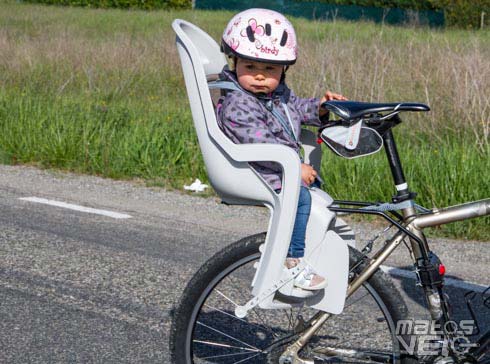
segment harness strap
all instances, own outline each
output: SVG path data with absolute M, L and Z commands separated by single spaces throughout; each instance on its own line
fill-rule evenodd
M 286 132 L 297 142 L 298 142 L 298 138 L 296 134 L 292 125 L 292 122 L 290 118 L 289 112 L 287 108 L 287 104 L 281 103 L 286 114 L 288 121 L 290 125 L 288 127 L 288 125 L 281 114 L 276 110 L 278 109 L 272 109 L 271 112 L 279 121 L 283 127 Z
M 208 87 L 211 89 L 221 89 L 240 90 L 234 83 L 230 81 L 226 81 L 218 80 L 219 81 L 214 81 L 208 82 Z

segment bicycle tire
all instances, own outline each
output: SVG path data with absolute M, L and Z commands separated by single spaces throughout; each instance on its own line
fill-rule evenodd
M 282 338 L 271 343 L 272 337 L 277 335 L 278 326 L 266 326 L 265 322 L 252 322 L 251 316 L 255 314 L 251 311 L 243 323 L 237 319 L 229 308 L 223 310 L 216 308 L 212 317 L 205 309 L 214 294 L 220 299 L 225 295 L 224 304 L 231 299 L 216 288 L 235 274 L 241 274 L 240 269 L 250 264 L 259 257 L 259 247 L 265 240 L 265 233 L 247 237 L 232 244 L 217 253 L 205 263 L 191 279 L 185 289 L 178 304 L 174 310 L 169 343 L 172 363 L 179 364 L 206 363 L 277 363 L 279 355 L 292 340 L 290 337 L 295 335 L 294 330 L 300 330 L 297 324 L 290 321 L 291 327 L 289 331 L 281 329 Z M 374 343 L 377 337 L 365 337 L 361 335 L 373 334 L 381 335 L 374 329 L 380 326 L 385 327 L 382 333 L 388 343 L 382 345 L 393 345 L 385 354 L 395 362 L 405 364 L 416 362 L 413 358 L 400 356 L 400 348 L 394 334 L 395 323 L 399 320 L 408 319 L 408 311 L 404 301 L 388 276 L 379 270 L 361 287 L 367 294 L 349 306 L 349 300 L 342 315 L 333 315 L 335 322 L 331 325 L 330 319 L 324 325 L 329 331 L 329 335 L 315 335 L 301 352 L 302 356 L 311 356 L 318 361 L 318 351 L 323 348 L 317 343 L 322 340 L 344 343 L 332 333 L 346 332 L 348 326 L 357 323 L 356 331 L 360 326 L 359 320 L 365 320 L 361 305 L 380 310 L 371 325 L 377 326 L 370 332 L 356 332 L 353 340 L 363 341 L 362 348 L 376 357 L 380 353 L 379 349 L 366 348 L 365 345 L 379 345 Z M 237 325 L 235 331 L 247 337 L 242 341 L 232 335 L 228 336 L 217 328 L 226 327 L 227 330 Z M 348 317 L 353 306 L 358 317 L 350 324 L 342 323 L 343 319 L 337 319 L 343 315 Z M 351 266 L 363 256 L 357 251 L 350 248 L 350 262 Z M 218 342 L 206 341 L 208 336 L 216 333 L 219 338 Z M 273 315 L 276 322 L 274 310 L 261 310 L 261 314 Z M 245 324 L 252 327 L 252 334 L 240 327 Z M 371 298 L 373 302 L 359 303 L 365 297 Z M 267 344 L 267 349 L 260 348 L 256 341 Z M 208 347 L 204 355 L 198 347 Z M 250 276 L 242 276 L 246 280 L 250 283 Z M 285 339 L 285 343 L 278 344 L 279 340 Z M 257 350 L 268 351 L 261 354 Z M 299 317 L 294 318 L 301 324 Z M 264 339 L 268 334 L 271 338 Z M 362 264 L 356 269 L 362 269 Z M 238 352 L 236 347 L 242 347 Z

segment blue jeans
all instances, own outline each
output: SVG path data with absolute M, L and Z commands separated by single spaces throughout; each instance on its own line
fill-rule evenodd
M 311 196 L 307 187 L 301 186 L 299 195 L 297 212 L 290 245 L 287 257 L 299 258 L 304 256 L 305 244 L 305 238 L 307 223 L 309 218 L 311 207 Z

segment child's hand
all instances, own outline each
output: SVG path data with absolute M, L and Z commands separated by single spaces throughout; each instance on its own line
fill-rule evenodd
M 322 97 L 320 101 L 320 105 L 327 101 L 336 100 L 344 101 L 349 99 L 346 98 L 346 97 L 340 94 L 334 93 L 330 91 L 327 90 L 323 97 Z M 320 116 L 324 116 L 328 111 L 320 107 L 319 114 Z
M 322 98 L 321 97 L 320 104 L 321 104 L 324 102 L 334 100 L 338 100 L 343 101 L 348 100 L 346 97 L 340 94 L 334 93 L 330 91 L 326 91 L 326 92 Z
M 303 163 L 301 165 L 301 178 L 304 183 L 308 186 L 314 182 L 317 175 L 317 172 L 310 165 Z

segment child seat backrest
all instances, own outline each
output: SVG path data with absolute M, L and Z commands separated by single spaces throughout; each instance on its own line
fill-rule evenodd
M 218 74 L 226 64 L 226 60 L 217 43 L 206 33 L 194 25 L 182 20 L 174 20 L 173 27 L 177 35 L 177 45 L 183 69 L 186 86 L 193 118 L 200 146 L 210 182 L 217 193 L 225 203 L 236 204 L 274 204 L 274 198 L 269 188 L 248 165 L 249 158 L 221 132 L 216 121 L 215 111 L 213 105 L 207 83 L 207 77 Z

